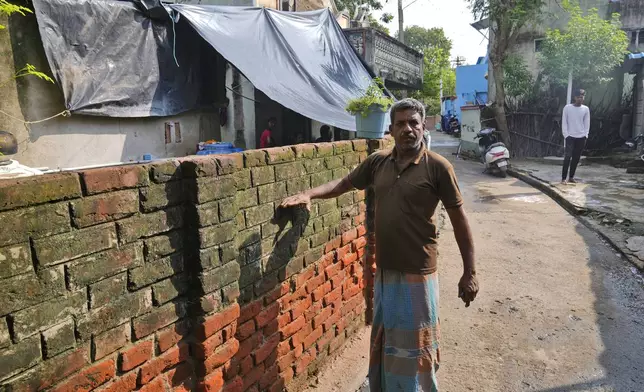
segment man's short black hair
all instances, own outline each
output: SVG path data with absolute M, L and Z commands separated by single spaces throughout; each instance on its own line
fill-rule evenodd
M 412 98 L 406 98 L 397 102 L 391 107 L 390 112 L 390 120 L 393 125 L 395 117 L 395 113 L 398 112 L 407 110 L 411 109 L 420 114 L 421 120 L 425 120 L 425 108 L 423 104 L 417 100 Z
M 271 117 L 268 119 L 268 123 L 272 122 L 276 123 L 277 122 L 277 118 L 275 117 Z
M 586 95 L 586 91 L 583 89 L 579 88 L 574 91 L 573 97 L 581 97 Z
M 321 135 L 329 135 L 331 131 L 330 128 L 331 127 L 327 125 L 323 125 L 322 127 L 321 125 L 320 131 Z

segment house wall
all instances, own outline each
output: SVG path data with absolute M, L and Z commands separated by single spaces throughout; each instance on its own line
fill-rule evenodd
M 221 132 L 221 141 L 230 142 L 235 143 L 239 138 L 243 138 L 243 146 L 238 141 L 235 145 L 240 148 L 253 149 L 259 146 L 256 142 L 255 103 L 253 100 L 255 96 L 255 89 L 250 81 L 240 74 L 239 86 L 234 86 L 233 77 L 233 67 L 228 63 L 226 73 L 226 94 L 229 104 L 227 110 L 227 121 Z M 235 112 L 237 104 L 241 104 L 243 123 L 241 128 L 236 129 L 235 118 Z M 232 89 L 236 90 L 238 94 L 233 93 Z
M 454 107 L 456 116 L 461 120 L 461 106 L 476 105 L 477 100 L 483 104 L 487 102 L 488 81 L 484 78 L 488 70 L 488 64 L 486 62 L 481 64 L 462 66 L 456 67 L 456 94 L 457 98 Z
M 48 389 L 71 390 L 131 391 L 145 386 L 145 390 L 182 390 L 281 391 L 286 383 L 294 390 L 362 326 L 371 302 L 375 254 L 366 255 L 367 243 L 365 192 L 355 190 L 340 197 L 313 203 L 310 213 L 305 209 L 275 210 L 281 198 L 344 176 L 371 152 L 391 144 L 388 140 L 359 140 L 245 151 L 241 154 L 184 158 L 145 165 L 134 164 L 0 181 L 0 222 L 11 230 L 0 230 L 0 389 L 19 391 Z

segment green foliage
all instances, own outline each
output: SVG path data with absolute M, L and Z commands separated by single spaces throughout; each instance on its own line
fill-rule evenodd
M 567 85 L 568 75 L 571 70 L 575 81 L 578 85 L 587 86 L 611 80 L 607 76 L 618 66 L 622 64 L 626 55 L 629 41 L 627 35 L 621 28 L 620 15 L 615 12 L 608 21 L 599 16 L 597 9 L 593 8 L 585 15 L 578 4 L 574 5 L 564 4 L 570 15 L 570 19 L 564 31 L 556 29 L 548 30 L 542 48 L 540 62 L 543 72 L 554 85 Z
M 394 102 L 392 98 L 383 94 L 384 84 L 381 78 L 375 78 L 370 84 L 365 93 L 362 97 L 356 98 L 349 101 L 345 109 L 348 112 L 354 115 L 359 114 L 365 117 L 371 112 L 376 109 L 382 110 L 384 112 L 388 110 L 392 106 Z
M 452 42 L 446 36 L 442 28 L 432 28 L 428 29 L 418 26 L 405 27 L 405 39 L 408 45 L 424 54 L 424 67 L 423 84 L 422 89 L 418 91 L 414 91 L 411 95 L 422 102 L 427 106 L 427 114 L 440 113 L 440 85 L 441 77 L 443 80 L 443 95 L 450 95 L 454 94 L 455 88 L 455 71 L 450 66 L 450 54 L 452 46 Z
M 37 70 L 35 66 L 27 63 L 23 68 L 16 72 L 14 79 L 30 75 L 52 83 L 54 83 L 53 79 L 47 75 Z
M 504 63 L 504 71 L 505 75 L 504 84 L 508 96 L 515 97 L 525 97 L 531 94 L 534 87 L 534 81 L 532 75 L 523 59 L 517 55 L 509 55 Z
M 5 14 L 3 15 L 9 16 L 15 13 L 20 14 L 24 16 L 28 13 L 32 13 L 32 11 L 28 8 L 10 3 L 5 0 L 0 0 L 0 14 Z M 0 24 L 0 29 L 5 29 L 6 27 L 4 25 Z
M 338 10 L 348 10 L 352 18 L 356 16 L 358 10 L 362 7 L 366 7 L 371 10 L 380 10 L 383 6 L 381 1 L 377 0 L 336 0 L 335 2 Z
M 389 13 L 383 13 L 380 18 L 380 20 L 384 23 L 390 23 L 393 19 L 394 18 L 393 14 Z
M 390 31 L 388 27 L 385 26 L 379 22 L 370 14 L 370 15 L 366 16 L 370 26 L 371 27 L 384 33 L 388 35 L 390 35 Z

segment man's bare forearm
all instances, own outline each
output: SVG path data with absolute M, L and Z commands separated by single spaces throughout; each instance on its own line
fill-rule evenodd
M 353 187 L 346 177 L 342 179 L 334 180 L 325 184 L 304 192 L 308 196 L 312 199 L 325 199 L 334 198 L 339 196 L 353 189 Z
M 471 275 L 475 275 L 476 273 L 473 238 L 471 230 L 466 216 L 462 206 L 461 207 L 447 209 L 448 214 L 454 230 L 454 234 L 463 260 L 464 274 Z

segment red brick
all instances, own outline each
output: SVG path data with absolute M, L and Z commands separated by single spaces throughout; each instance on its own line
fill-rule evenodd
M 323 334 L 323 330 L 322 326 L 319 326 L 319 327 L 312 331 L 303 341 L 303 345 L 305 349 L 307 349 L 315 343 Z
M 161 331 L 157 332 L 157 341 L 158 349 L 160 353 L 164 352 L 176 345 L 183 337 L 189 334 L 190 325 L 188 321 L 181 321 L 166 329 Z
M 307 322 L 308 322 L 312 321 L 315 316 L 321 312 L 322 308 L 322 304 L 319 300 L 318 302 L 313 303 L 305 313 L 305 318 Z
M 291 344 L 291 340 L 289 339 L 290 340 L 285 340 L 280 342 L 278 345 L 277 349 L 278 357 L 280 357 L 287 354 L 288 352 L 292 350 Z
M 254 364 L 253 359 L 251 355 L 249 355 L 240 361 L 239 368 L 239 373 L 242 377 L 243 376 L 247 374 L 251 371 L 254 366 Z
M 300 272 L 297 276 L 296 279 L 296 288 L 299 288 L 305 285 L 310 279 L 314 277 L 316 273 L 316 269 L 314 265 L 313 265 L 309 267 L 308 267 Z
M 60 392 L 69 391 L 77 392 L 90 391 L 105 383 L 115 376 L 116 369 L 114 360 L 112 359 L 97 364 L 82 371 L 65 382 L 52 389 L 52 391 Z
M 320 274 L 318 275 L 313 277 L 306 282 L 305 286 L 307 293 L 311 293 L 318 287 L 324 283 L 325 279 L 325 275 L 324 274 Z
M 328 293 L 332 290 L 332 286 L 330 281 L 327 281 L 321 286 L 314 290 L 312 294 L 312 299 L 315 301 L 319 301 Z
M 303 353 L 303 349 L 301 345 L 300 345 L 295 349 L 277 360 L 277 365 L 280 372 L 284 372 L 288 370 L 292 365 Z
M 226 384 L 222 390 L 221 392 L 244 392 L 243 389 L 243 381 L 241 377 L 237 376 Z
M 278 322 L 279 328 L 281 328 L 285 326 L 291 322 L 292 320 L 290 313 L 291 312 L 287 312 L 283 314 L 279 316 L 278 316 L 277 320 Z
M 282 328 L 281 332 L 282 336 L 282 340 L 291 336 L 301 329 L 306 323 L 305 319 L 302 315 L 299 318 Z
M 346 274 L 344 270 L 340 270 L 339 273 L 331 278 L 332 289 L 336 289 L 336 288 L 341 286 L 346 276 Z
M 184 362 L 175 367 L 164 374 L 170 386 L 174 388 L 179 386 L 184 385 L 190 384 L 189 379 L 194 375 L 192 366 L 189 362 Z
M 343 246 L 342 248 L 338 248 L 336 251 L 336 257 L 337 261 L 342 261 L 346 254 L 350 253 L 352 249 L 352 247 L 349 243 L 349 245 Z
M 351 243 L 351 242 L 357 238 L 357 229 L 354 228 L 342 233 L 342 246 L 344 246 Z
M 258 314 L 255 319 L 257 323 L 257 328 L 261 328 L 268 324 L 270 321 L 274 320 L 278 317 L 280 310 L 280 306 L 278 302 L 274 302 L 274 303 L 270 305 L 265 309 Z
M 361 237 L 365 235 L 367 231 L 366 227 L 363 225 L 361 225 L 357 227 L 358 236 Z
M 14 391 L 39 391 L 48 388 L 52 385 L 89 364 L 89 359 L 87 355 L 88 351 L 88 347 L 85 345 L 66 355 L 57 356 L 52 360 L 48 360 L 35 369 L 36 371 L 18 381 L 10 383 Z
M 307 298 L 299 301 L 295 304 L 293 306 L 291 310 L 291 316 L 294 320 L 303 315 L 306 310 L 312 305 L 312 299 L 309 297 Z
M 298 359 L 296 363 L 295 374 L 301 374 L 305 371 L 308 366 L 316 357 L 316 350 L 311 350 L 304 352 Z
M 362 247 L 364 248 L 358 249 L 357 254 L 359 259 L 362 260 L 363 260 L 364 255 L 366 251 L 366 248 Z
M 310 324 L 307 324 L 295 334 L 293 335 L 292 339 L 292 343 L 294 347 L 302 346 L 303 342 L 308 335 L 312 332 L 312 328 Z
M 225 340 L 224 329 L 216 333 L 204 341 L 194 344 L 194 356 L 198 359 L 204 359 L 211 355 L 217 348 L 223 344 Z
M 266 336 L 270 336 L 275 333 L 279 331 L 279 323 L 277 319 L 274 319 L 268 324 L 263 328 L 263 335 Z
M 139 343 L 135 346 L 122 352 L 121 353 L 120 371 L 126 372 L 138 366 L 151 359 L 153 351 L 153 341 L 144 341 Z
M 224 376 L 225 380 L 230 380 L 238 376 L 239 372 L 239 366 L 240 368 L 239 362 L 241 362 L 237 359 L 234 359 L 224 364 L 223 368 L 224 370 Z
M 292 303 L 298 300 L 306 297 L 307 295 L 305 287 L 301 287 L 292 293 L 284 296 L 278 301 L 281 305 L 282 310 L 289 310 Z
M 73 221 L 77 227 L 85 227 L 109 221 L 120 219 L 135 214 L 139 212 L 139 194 L 138 190 L 126 190 L 126 191 L 107 193 L 109 194 L 94 196 L 72 201 L 71 206 Z
M 342 267 L 343 266 L 339 263 L 338 263 L 328 266 L 325 270 L 326 278 L 329 279 L 337 274 Z
M 361 236 L 352 242 L 354 252 L 356 252 L 360 249 L 364 248 L 366 246 L 367 242 L 366 238 L 363 236 Z
M 197 391 L 202 392 L 220 392 L 220 391 L 224 384 L 223 369 L 219 368 L 210 373 L 198 386 Z
M 313 322 L 312 324 L 313 328 L 317 328 L 322 326 L 325 321 L 332 315 L 333 311 L 334 310 L 330 307 L 325 307 L 320 314 L 313 318 Z
M 268 338 L 261 347 L 257 348 L 253 354 L 254 358 L 256 364 L 262 363 L 276 348 L 280 342 L 280 334 L 275 334 Z
M 249 320 L 241 324 L 237 329 L 236 336 L 239 340 L 243 340 L 251 336 L 256 331 L 255 322 L 254 320 Z
M 356 261 L 357 261 L 358 257 L 357 253 L 350 253 L 346 255 L 345 256 L 342 260 L 343 265 L 345 268 L 352 263 Z
M 360 287 L 356 285 L 352 285 L 349 289 L 344 291 L 343 294 L 343 300 L 347 301 L 348 300 L 359 294 L 361 291 Z
M 277 348 L 275 349 L 274 349 L 264 361 L 265 366 L 268 367 L 273 365 L 276 363 L 278 356 Z
M 238 352 L 240 345 L 238 340 L 233 338 L 220 347 L 210 356 L 205 360 L 204 364 L 206 371 L 206 373 L 210 373 L 214 369 L 223 365 L 227 362 Z
M 286 381 L 281 377 L 283 377 L 280 373 L 280 376 L 277 381 L 273 384 L 271 386 L 268 390 L 268 392 L 281 392 L 284 390 Z M 293 376 L 291 374 L 291 380 Z M 292 374 L 292 368 L 290 371 L 291 371 Z
M 282 372 L 280 372 L 279 377 L 283 380 L 285 384 L 288 384 L 294 377 L 295 373 L 293 368 L 290 368 Z
M 84 183 L 87 194 L 93 194 L 122 189 L 149 185 L 149 175 L 147 169 L 141 165 L 128 165 L 126 166 L 121 166 L 105 167 L 96 169 L 86 170 L 80 173 Z
M 240 310 L 239 305 L 236 303 L 221 312 L 208 317 L 198 326 L 196 335 L 198 339 L 204 340 L 234 321 L 240 317 Z
M 290 292 L 290 281 L 286 281 L 281 283 L 278 287 L 267 293 L 264 297 L 264 303 L 266 306 L 276 301 L 283 296 Z
M 324 333 L 324 335 L 318 340 L 317 344 L 318 352 L 319 353 L 323 352 L 324 348 L 328 345 L 335 336 L 335 331 L 328 331 Z
M 246 305 L 242 308 L 239 314 L 239 318 L 237 321 L 238 323 L 242 323 L 247 321 L 258 315 L 258 313 L 262 311 L 264 304 L 261 299 L 252 302 Z
M 143 386 L 141 388 L 138 392 L 167 392 L 167 386 L 165 382 L 165 378 L 163 376 L 159 376 Z
M 349 302 L 345 303 L 345 304 L 342 310 L 342 315 L 345 316 L 355 309 L 362 303 L 364 303 L 363 297 L 361 296 L 354 296 Z
M 347 320 L 346 319 L 341 317 L 336 324 L 336 329 L 338 334 L 346 329 L 347 324 Z
M 140 374 L 140 381 L 143 385 L 147 383 L 167 369 L 180 363 L 188 359 L 189 353 L 189 348 L 187 344 L 183 343 L 179 343 L 178 345 L 159 356 L 149 361 L 141 367 Z
M 318 268 L 321 270 L 325 268 L 334 263 L 335 259 L 336 261 L 335 251 L 326 254 L 321 258 L 318 264 Z
M 325 246 L 324 253 L 328 253 L 340 247 L 341 245 L 341 236 L 337 236 L 327 243 Z
M 278 365 L 274 365 L 266 369 L 266 370 L 260 379 L 259 384 L 259 388 L 263 391 L 277 380 L 279 374 Z
M 81 189 L 77 173 L 57 173 L 34 177 L 3 180 L 0 186 L 0 211 L 13 209 L 60 200 L 64 200 L 79 197 L 81 196 Z
M 366 218 L 366 214 L 364 213 L 360 213 L 360 214 L 354 217 L 353 217 L 352 221 L 354 225 L 361 225 L 365 222 Z M 360 233 L 360 231 L 358 232 Z M 362 234 L 358 234 L 360 235 Z
M 264 372 L 264 366 L 265 365 L 261 364 L 260 365 L 253 368 L 248 374 L 243 377 L 243 390 L 247 390 L 261 378 Z
M 135 370 L 135 372 L 131 372 L 121 376 L 117 379 L 99 389 L 95 390 L 98 392 L 127 392 L 135 390 L 137 387 L 137 378 L 138 374 Z
M 328 331 L 334 328 L 332 327 L 339 321 L 342 316 L 341 311 L 337 310 L 339 311 L 333 313 L 323 324 L 324 331 Z
M 262 334 L 260 330 L 252 336 L 244 341 L 240 342 L 238 351 L 234 358 L 241 359 L 247 356 L 256 348 L 262 343 Z

